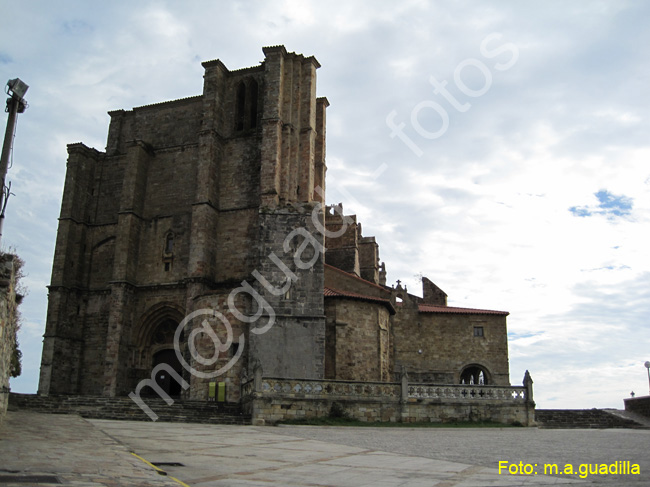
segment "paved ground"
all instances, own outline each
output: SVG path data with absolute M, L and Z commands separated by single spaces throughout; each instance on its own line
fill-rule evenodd
M 532 428 L 481 429 L 341 428 L 224 426 L 190 424 L 85 420 L 75 416 L 47 415 L 24 412 L 11 412 L 0 430 L 0 486 L 55 485 L 43 483 L 2 483 L 5 475 L 56 475 L 63 485 L 84 486 L 265 486 L 421 487 L 540 486 L 559 485 L 574 486 L 609 485 L 639 487 L 650 484 L 649 430 L 540 430 Z M 593 475 L 581 480 L 578 475 L 541 475 L 543 463 L 574 464 L 612 463 L 617 460 L 627 460 L 640 465 L 640 475 Z M 499 460 L 538 464 L 539 475 L 511 475 L 497 470 Z M 184 466 L 160 466 L 168 475 L 160 475 L 144 460 L 155 463 L 180 463 Z
M 0 486 L 10 486 L 24 487 L 30 485 L 46 486 L 54 484 L 44 483 L 4 483 L 8 475 L 19 476 L 54 475 L 59 478 L 62 484 L 78 487 L 119 486 L 166 487 L 178 487 L 178 483 L 161 476 L 129 452 L 128 448 L 109 437 L 95 426 L 79 417 L 71 415 L 52 415 L 23 412 L 10 412 L 0 428 Z

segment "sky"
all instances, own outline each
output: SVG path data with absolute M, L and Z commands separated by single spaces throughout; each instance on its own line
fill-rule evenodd
M 327 203 L 343 203 L 345 214 L 357 214 L 365 236 L 375 235 L 392 285 L 399 279 L 411 293 L 422 295 L 418 276 L 427 276 L 448 294 L 448 305 L 508 311 L 510 382 L 521 385 L 526 369 L 532 374 L 537 408 L 623 408 L 623 398 L 648 394 L 649 380 L 644 362 L 650 359 L 650 255 L 648 245 L 650 214 L 650 29 L 650 3 L 636 1 L 400 1 L 137 1 L 0 1 L 0 83 L 18 77 L 29 85 L 27 110 L 19 116 L 8 180 L 12 182 L 1 247 L 17 252 L 26 263 L 23 284 L 29 291 L 21 306 L 23 321 L 19 339 L 24 356 L 22 376 L 10 382 L 13 392 L 36 392 L 49 284 L 69 143 L 79 142 L 104 151 L 109 121 L 106 112 L 202 94 L 202 61 L 220 59 L 231 70 L 257 65 L 263 58 L 262 47 L 283 44 L 289 51 L 315 56 L 322 66 L 318 71 L 317 95 L 327 97 Z

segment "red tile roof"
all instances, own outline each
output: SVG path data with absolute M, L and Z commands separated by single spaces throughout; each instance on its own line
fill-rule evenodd
M 510 313 L 506 311 L 486 310 L 469 308 L 465 308 L 444 306 L 436 306 L 432 305 L 420 304 L 419 307 L 419 312 L 424 313 L 441 313 L 464 314 L 480 314 L 499 315 L 506 316 Z
M 341 290 L 325 287 L 324 290 L 324 297 L 342 297 L 359 300 L 370 302 L 375 302 L 383 305 L 387 307 L 391 314 L 395 314 L 395 310 L 391 303 L 389 299 L 384 299 L 371 296 L 368 296 Z
M 377 288 L 386 293 L 390 293 L 390 289 L 384 286 L 382 286 L 366 280 L 356 275 L 342 270 L 334 266 L 328 264 L 324 264 L 325 267 L 354 279 L 363 283 L 370 286 Z

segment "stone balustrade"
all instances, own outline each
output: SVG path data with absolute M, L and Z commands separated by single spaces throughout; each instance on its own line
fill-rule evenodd
M 339 396 L 365 398 L 390 398 L 399 399 L 401 392 L 401 387 L 399 383 L 370 382 L 340 381 L 332 380 L 317 380 L 270 378 L 259 379 L 259 386 L 255 388 L 255 380 L 251 379 L 242 385 L 242 398 L 251 396 L 254 392 L 264 397 L 287 396 L 318 398 L 324 398 L 334 396 Z
M 465 385 L 409 384 L 408 387 L 408 398 L 425 399 L 450 399 L 462 401 L 487 400 L 492 400 L 522 402 L 526 401 L 526 388 L 522 386 L 499 386 Z
M 250 397 L 255 393 L 261 397 L 298 397 L 311 398 L 346 397 L 362 399 L 370 399 L 401 400 L 403 387 L 402 383 L 364 382 L 329 380 L 313 380 L 264 377 L 249 380 L 242 385 L 242 398 Z M 527 399 L 526 386 L 500 386 L 437 384 L 429 384 L 411 383 L 406 385 L 407 391 L 406 400 L 449 400 L 462 402 L 469 401 L 493 400 L 506 403 L 524 403 Z

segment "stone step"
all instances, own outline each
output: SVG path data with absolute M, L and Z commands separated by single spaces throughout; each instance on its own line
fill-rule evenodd
M 33 394 L 22 394 L 10 393 L 9 408 L 15 410 L 30 410 L 36 412 L 58 414 L 78 414 L 83 417 L 91 419 L 107 419 L 148 421 L 152 419 L 133 401 L 127 397 L 81 396 L 73 395 L 40 396 Z M 158 397 L 142 397 L 144 403 L 158 416 L 157 421 L 174 422 L 184 422 L 214 424 L 251 424 L 250 416 L 244 415 L 239 404 L 181 400 L 176 400 L 170 405 Z
M 595 408 L 582 410 L 580 409 L 537 409 L 535 413 L 536 421 L 541 428 L 568 428 L 595 429 L 618 428 L 625 428 L 644 429 L 646 426 L 634 420 L 617 416 L 605 410 Z

